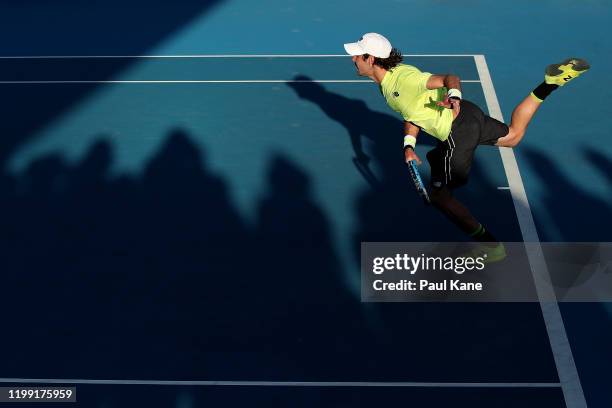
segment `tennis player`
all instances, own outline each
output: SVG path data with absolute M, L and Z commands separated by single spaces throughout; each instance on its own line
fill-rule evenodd
M 406 162 L 412 161 L 421 162 L 414 149 L 421 130 L 439 140 L 437 146 L 426 154 L 431 168 L 431 179 L 430 196 L 432 203 L 463 231 L 475 240 L 484 243 L 489 262 L 504 259 L 505 248 L 470 212 L 467 208 L 454 197 L 452 191 L 467 182 L 475 151 L 478 145 L 489 145 L 513 147 L 520 143 L 531 120 L 543 101 L 555 90 L 581 75 L 590 68 L 585 60 L 574 58 L 546 67 L 544 81 L 513 110 L 510 126 L 484 114 L 478 106 L 462 97 L 460 78 L 454 75 L 441 75 L 422 72 L 414 66 L 402 64 L 402 54 L 383 36 L 376 33 L 366 33 L 358 42 L 344 44 L 345 51 L 351 56 L 359 75 L 370 78 L 377 83 L 388 105 L 404 118 L 404 150 Z

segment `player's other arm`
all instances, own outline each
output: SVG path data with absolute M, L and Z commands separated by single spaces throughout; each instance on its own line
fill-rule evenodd
M 450 74 L 441 75 L 439 74 L 434 74 L 429 77 L 426 84 L 427 89 L 431 90 L 440 88 L 445 87 L 450 90 L 450 89 L 454 89 L 461 90 L 461 84 L 460 79 L 458 76 Z
M 442 106 L 446 108 L 453 109 L 453 118 L 458 116 L 460 108 L 460 102 L 462 98 L 460 77 L 451 74 L 441 75 L 435 74 L 430 76 L 426 84 L 427 89 L 438 89 L 444 87 L 448 90 L 444 100 L 437 103 L 438 106 Z
M 414 148 L 416 144 L 416 139 L 420 130 L 418 126 L 408 121 L 404 121 L 404 151 L 406 163 L 410 161 L 415 160 L 419 166 L 421 164 L 421 160 L 416 154 Z

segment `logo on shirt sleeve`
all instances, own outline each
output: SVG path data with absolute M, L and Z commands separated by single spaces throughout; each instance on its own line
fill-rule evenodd
M 394 93 L 393 91 L 393 96 L 395 97 L 399 97 L 400 96 L 399 92 L 395 91 Z

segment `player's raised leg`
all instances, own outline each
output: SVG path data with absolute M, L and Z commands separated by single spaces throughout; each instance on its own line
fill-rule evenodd
M 513 111 L 508 135 L 498 139 L 496 145 L 504 147 L 514 147 L 521 141 L 525 133 L 529 123 L 542 103 L 550 93 L 586 72 L 591 67 L 585 60 L 577 58 L 570 58 L 560 63 L 549 65 L 545 71 L 545 78 L 544 82 L 534 89 L 532 93 L 523 100 Z

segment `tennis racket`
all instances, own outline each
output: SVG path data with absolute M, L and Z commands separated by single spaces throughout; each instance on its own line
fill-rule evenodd
M 422 180 L 415 161 L 413 160 L 408 162 L 409 171 L 413 182 L 417 191 L 422 198 L 425 204 L 427 205 L 431 204 L 430 199 L 424 184 Z

